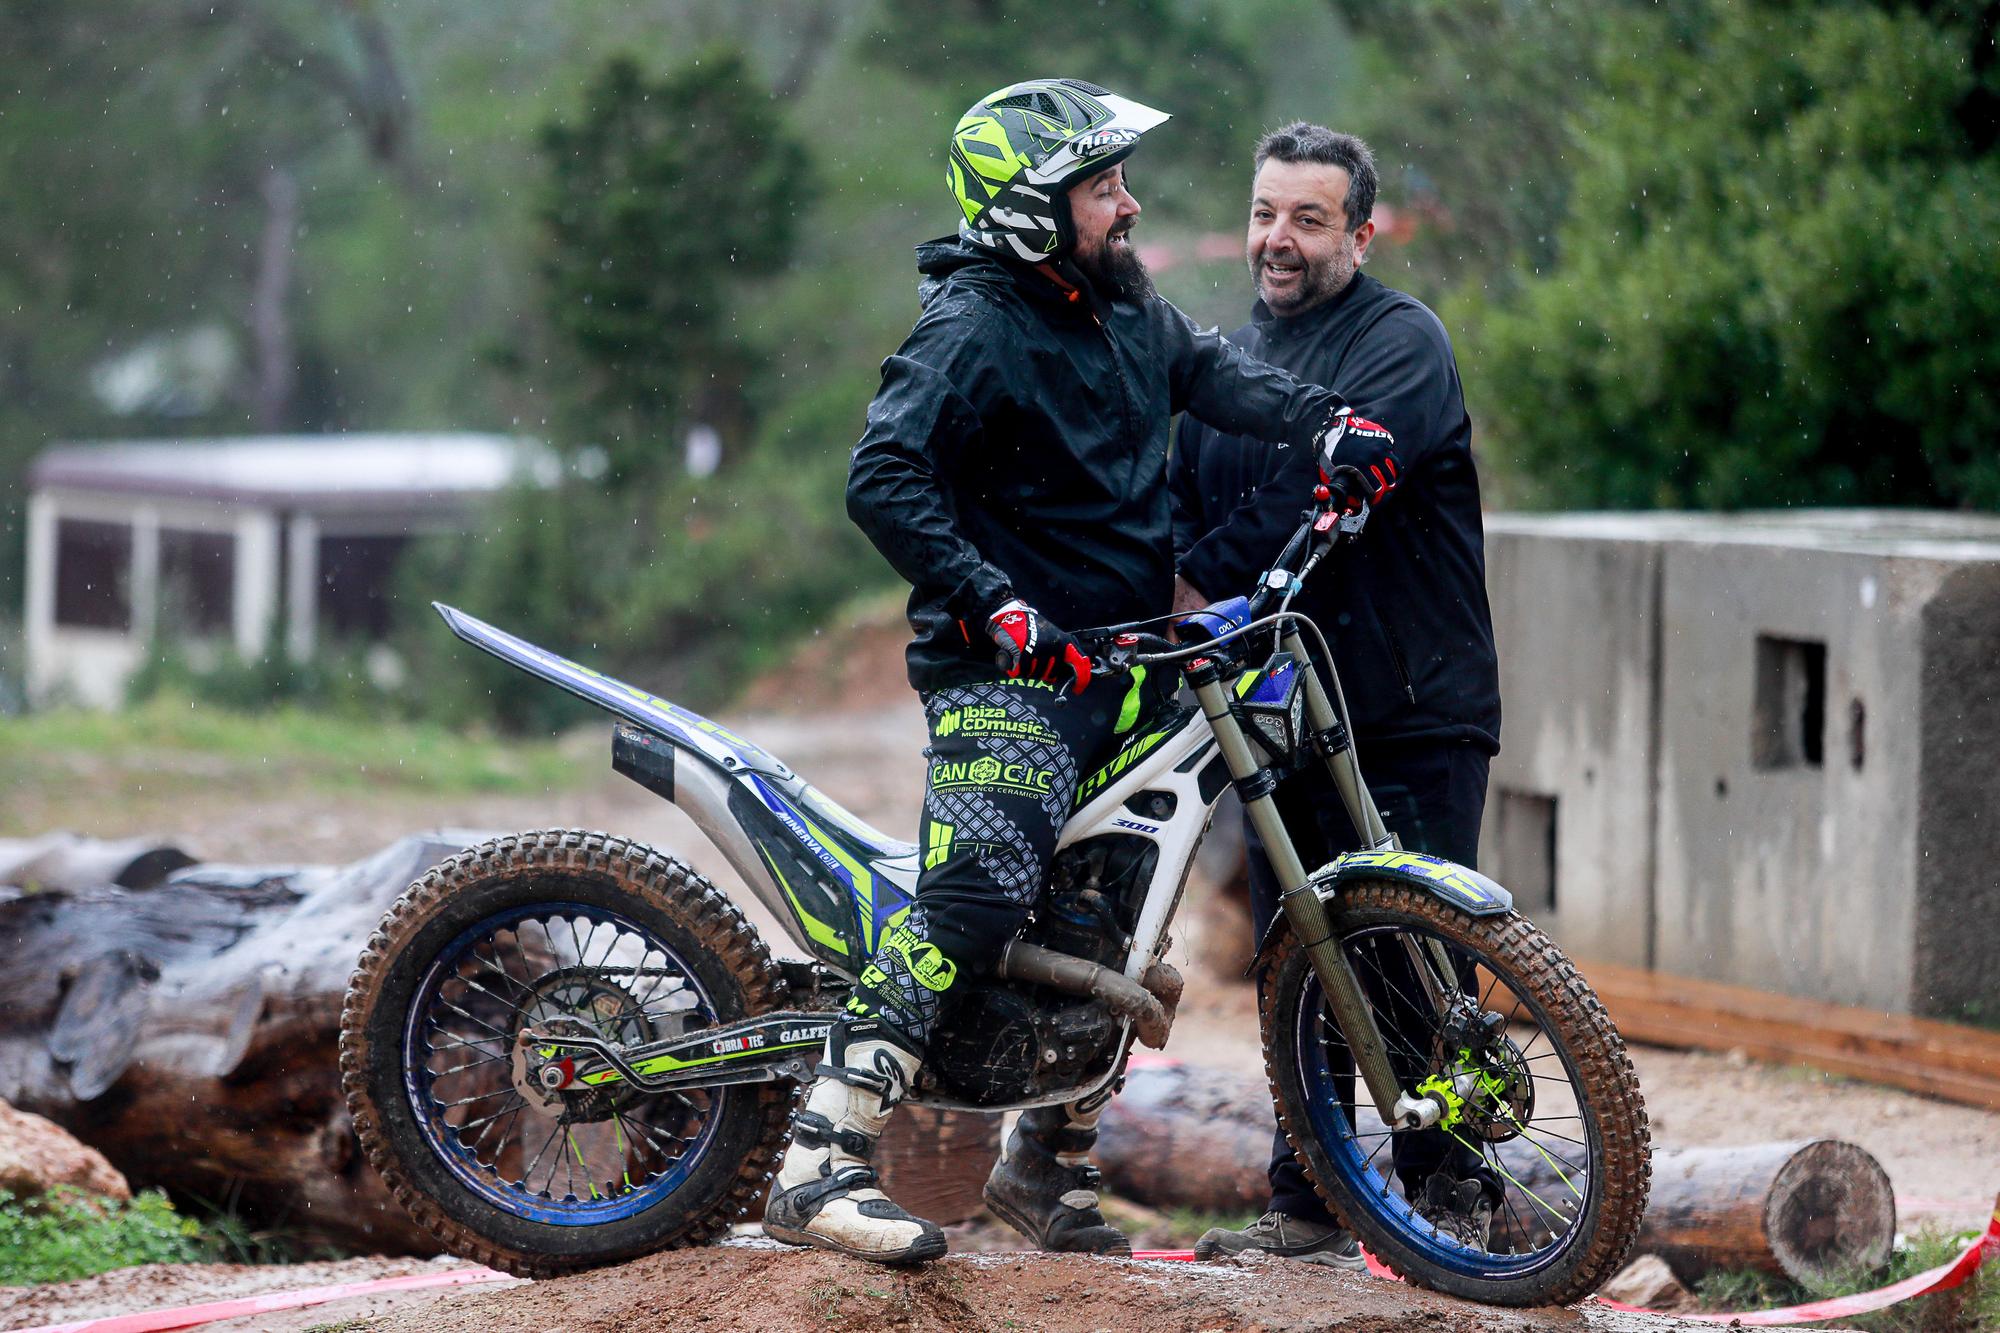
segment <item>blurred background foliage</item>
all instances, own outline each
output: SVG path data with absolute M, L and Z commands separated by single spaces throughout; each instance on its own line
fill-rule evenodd
M 354 429 L 488 429 L 545 439 L 566 464 L 560 486 L 506 495 L 462 540 L 421 545 L 401 570 L 408 707 L 437 715 L 547 721 L 546 689 L 465 662 L 424 605 L 439 597 L 675 697 L 708 704 L 842 602 L 895 581 L 844 516 L 840 480 L 880 363 L 916 314 L 911 245 L 952 228 L 940 146 L 970 100 L 1014 78 L 1062 72 L 1095 79 L 1176 113 L 1133 169 L 1161 289 L 1203 323 L 1241 324 L 1249 285 L 1235 256 L 1254 136 L 1297 116 L 1360 132 L 1377 147 L 1387 213 L 1371 271 L 1438 307 L 1456 338 L 1492 499 L 1503 504 L 1622 507 L 1874 503 L 2000 508 L 2000 156 L 2000 4 L 1622 0 L 1587 6 L 1508 0 L 1130 0 L 1056 11 L 1011 0 L 573 0 L 568 4 L 416 0 L 0 0 L 0 596 L 0 621 L 20 607 L 22 473 L 53 440 Z

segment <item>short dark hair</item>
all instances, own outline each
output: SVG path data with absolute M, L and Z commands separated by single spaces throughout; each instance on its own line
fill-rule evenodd
M 1370 219 L 1377 190 L 1377 173 L 1372 151 L 1362 139 L 1305 121 L 1297 121 L 1265 134 L 1256 144 L 1253 170 L 1259 170 L 1272 157 L 1284 164 L 1306 162 L 1342 167 L 1350 177 L 1344 210 L 1348 232 L 1353 232 Z

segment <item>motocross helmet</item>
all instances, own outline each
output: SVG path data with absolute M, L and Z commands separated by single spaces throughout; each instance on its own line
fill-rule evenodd
M 964 114 L 954 132 L 949 150 L 947 182 L 963 213 L 960 237 L 1031 264 L 1066 259 L 1077 242 L 1065 191 L 1078 180 L 1117 164 L 1133 151 L 1142 135 L 1170 118 L 1167 114 L 1076 79 L 1037 79 L 1011 85 L 981 99 Z

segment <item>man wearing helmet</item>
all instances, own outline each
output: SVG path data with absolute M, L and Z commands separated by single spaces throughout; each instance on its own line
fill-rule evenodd
M 1156 296 L 1128 237 L 1141 209 L 1127 185 L 1125 160 L 1166 114 L 1076 80 L 1037 80 L 1004 88 L 970 108 L 952 136 L 946 179 L 964 217 L 956 235 L 918 247 L 923 312 L 907 341 L 887 362 L 850 470 L 848 512 L 911 585 L 908 675 L 924 706 L 931 737 L 916 904 L 880 941 L 829 1041 L 766 1210 L 767 1234 L 882 1262 L 917 1263 L 945 1252 L 941 1230 L 900 1210 L 877 1189 L 867 1159 L 892 1109 L 909 1088 L 954 982 L 989 972 L 1033 905 L 1078 785 L 1169 682 L 1091 679 L 1089 662 L 1065 627 L 1151 617 L 1168 607 L 1174 580 L 1167 485 L 1168 421 L 1181 409 L 1254 438 L 1313 448 L 1342 401 L 1255 360 Z M 1106 1096 L 1023 1113 L 985 1189 L 990 1206 L 1045 1249 L 1128 1254 L 1129 1242 L 1101 1219 L 1087 1161 Z

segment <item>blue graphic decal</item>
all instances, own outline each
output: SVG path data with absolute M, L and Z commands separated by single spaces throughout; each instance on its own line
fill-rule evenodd
M 1282 704 L 1287 702 L 1288 694 L 1297 670 L 1296 662 L 1288 659 L 1269 672 L 1261 675 L 1245 697 L 1246 702 L 1264 704 Z
M 761 778 L 753 775 L 749 779 L 749 784 L 759 797 L 801 845 L 812 853 L 824 868 L 852 892 L 855 888 L 855 877 L 839 857 L 814 836 L 802 816 Z

